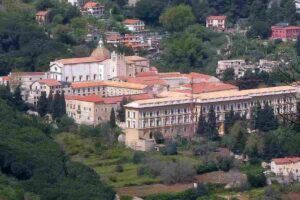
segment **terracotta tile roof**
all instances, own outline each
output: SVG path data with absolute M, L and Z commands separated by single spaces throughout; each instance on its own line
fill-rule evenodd
M 10 76 L 41 76 L 46 75 L 46 72 L 11 72 Z
M 38 11 L 36 14 L 36 16 L 45 16 L 49 14 L 49 11 Z
M 100 62 L 104 60 L 102 59 L 101 59 L 94 57 L 84 57 L 80 58 L 70 58 L 62 59 L 55 61 L 61 63 L 65 65 L 69 64 L 73 64 L 88 63 Z
M 83 8 L 85 9 L 89 8 L 100 7 L 105 7 L 96 2 L 87 2 L 84 6 Z
M 1 76 L 0 79 L 2 79 L 4 81 L 9 81 L 10 77 L 8 76 Z
M 238 90 L 238 87 L 235 86 L 230 84 L 220 83 L 214 83 L 205 82 L 201 83 L 197 83 L 193 84 L 193 93 L 196 94 L 210 92 L 222 91 L 231 90 Z M 190 89 L 176 90 L 177 92 L 190 93 L 192 92 L 191 88 L 192 88 L 191 84 L 187 84 L 183 86 Z
M 80 101 L 91 102 L 95 103 L 104 102 L 102 97 L 95 95 L 82 96 L 72 95 L 66 95 L 65 98 L 67 100 L 76 100 Z
M 123 24 L 128 25 L 133 25 L 141 22 L 144 22 L 138 19 L 125 19 L 123 22 Z
M 50 86 L 61 86 L 62 84 L 58 81 L 54 79 L 46 79 L 38 81 L 40 84 L 44 84 Z
M 272 159 L 273 162 L 275 162 L 275 164 L 280 165 L 286 164 L 290 164 L 300 162 L 300 157 L 286 157 L 284 158 L 280 158 Z
M 66 95 L 65 98 L 67 100 L 74 100 L 88 102 L 98 103 L 111 104 L 115 104 L 120 103 L 123 99 L 125 97 L 133 101 L 139 100 L 143 100 L 150 99 L 154 98 L 154 95 L 145 93 L 144 94 L 128 95 L 119 96 L 107 97 L 102 97 L 95 95 L 82 96 L 74 95 Z
M 147 85 L 132 83 L 123 82 L 109 81 L 91 81 L 89 82 L 80 82 L 72 83 L 71 86 L 73 88 L 78 88 L 95 87 L 101 86 L 114 87 L 127 88 L 132 89 L 136 89 L 141 90 L 146 88 L 147 86 Z
M 275 26 L 277 25 L 273 26 L 270 28 L 275 29 L 280 29 L 289 30 L 300 29 L 300 26 Z
M 227 16 L 209 16 L 208 15 L 207 20 L 226 20 Z

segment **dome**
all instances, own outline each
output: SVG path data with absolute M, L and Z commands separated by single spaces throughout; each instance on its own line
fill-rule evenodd
M 99 40 L 99 44 L 97 48 L 91 53 L 91 57 L 94 57 L 101 60 L 105 60 L 110 58 L 110 51 L 104 47 L 102 42 L 100 41 Z

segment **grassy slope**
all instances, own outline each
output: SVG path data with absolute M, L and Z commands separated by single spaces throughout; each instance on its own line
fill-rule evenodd
M 114 187 L 120 187 L 136 185 L 142 185 L 155 183 L 159 183 L 160 179 L 156 177 L 144 176 L 137 176 L 137 170 L 142 164 L 134 164 L 132 161 L 134 151 L 128 149 L 121 146 L 113 146 L 106 150 L 97 150 L 97 147 L 91 139 L 83 139 L 79 136 L 71 133 L 62 133 L 56 136 L 56 141 L 62 146 L 65 151 L 71 158 L 74 161 L 80 162 L 94 169 L 101 177 L 105 182 Z M 185 160 L 196 165 L 200 164 L 199 160 L 191 155 L 181 154 L 173 156 L 163 156 L 159 153 L 150 153 L 160 159 L 166 161 L 171 161 L 172 159 L 176 159 Z M 115 168 L 118 164 L 122 164 L 124 171 L 122 172 L 116 172 Z

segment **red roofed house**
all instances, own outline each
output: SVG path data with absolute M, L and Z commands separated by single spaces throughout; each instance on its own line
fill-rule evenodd
M 208 16 L 206 19 L 206 27 L 209 28 L 216 30 L 223 31 L 226 29 L 226 23 L 227 17 L 225 16 Z
M 284 158 L 280 158 L 272 159 L 270 166 L 271 166 L 271 172 L 272 172 L 278 177 L 282 177 L 283 180 L 287 179 L 290 180 L 295 180 L 300 181 L 300 157 L 286 157 Z
M 38 11 L 36 14 L 36 21 L 40 24 L 46 24 L 48 23 L 50 19 L 49 18 L 50 11 L 48 10 L 46 11 Z
M 96 17 L 100 17 L 104 15 L 104 6 L 97 2 L 88 2 L 83 6 L 82 11 L 82 12 L 84 15 L 88 15 Z
M 123 21 L 123 25 L 130 31 L 135 32 L 139 32 L 144 30 L 145 28 L 145 23 L 142 21 L 138 19 L 127 19 Z
M 80 96 L 66 96 L 66 111 L 68 116 L 74 119 L 76 123 L 80 124 L 91 125 L 95 126 L 99 124 L 104 123 L 109 121 L 112 108 L 114 109 L 116 116 L 118 110 L 120 106 L 120 102 L 122 101 L 124 97 L 131 100 L 141 100 L 150 99 L 154 96 L 150 94 L 138 94 L 136 95 L 119 96 L 111 97 L 101 97 L 96 95 Z
M 0 79 L 0 85 L 5 85 L 9 84 L 9 76 L 1 76 Z
M 271 27 L 272 31 L 271 39 L 280 39 L 284 41 L 293 40 L 297 40 L 297 39 L 300 34 L 300 26 L 290 26 L 276 25 L 278 26 L 273 26 Z

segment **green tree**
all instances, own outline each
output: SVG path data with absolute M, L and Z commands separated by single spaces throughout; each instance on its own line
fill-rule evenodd
M 241 121 L 238 121 L 234 123 L 234 125 L 230 128 L 229 133 L 230 138 L 231 136 L 231 142 L 229 145 L 231 150 L 239 154 L 244 152 L 244 150 L 247 139 L 248 132 L 247 131 L 247 125 L 246 123 Z
M 298 36 L 297 41 L 295 44 L 295 48 L 298 56 L 300 56 L 300 36 Z
M 263 21 L 255 21 L 252 25 L 250 29 L 247 33 L 247 36 L 251 38 L 254 38 L 259 37 L 263 39 L 267 39 L 270 35 L 271 34 L 271 30 L 270 26 L 267 22 Z
M 263 156 L 264 152 L 264 146 L 265 148 L 264 140 L 262 136 L 258 134 L 251 134 L 248 138 L 246 142 L 245 149 L 245 153 L 251 157 L 254 158 L 259 158 Z
M 147 23 L 154 24 L 158 24 L 159 17 L 167 5 L 168 3 L 167 1 L 155 0 L 141 0 L 137 2 L 137 3 L 134 10 L 135 10 L 136 17 L 143 20 Z
M 21 87 L 19 84 L 14 91 L 12 98 L 12 102 L 17 109 L 21 111 L 23 111 L 27 110 L 27 107 L 22 97 L 21 91 Z
M 223 74 L 222 79 L 224 81 L 231 81 L 235 80 L 235 76 L 234 69 L 233 68 L 229 68 L 225 70 Z
M 61 111 L 61 100 L 60 95 L 58 91 L 57 90 L 54 96 L 54 98 L 52 102 L 52 117 L 54 120 L 62 116 Z
M 184 29 L 191 25 L 195 22 L 195 18 L 193 14 L 192 9 L 191 7 L 183 4 L 180 5 L 168 8 L 161 16 L 160 18 L 160 22 L 167 30 L 173 32 L 186 30 Z
M 201 108 L 199 117 L 198 122 L 197 131 L 196 131 L 198 135 L 203 135 L 201 136 L 205 135 L 205 131 L 207 124 L 206 120 L 203 114 L 203 110 Z
M 260 104 L 257 105 L 255 112 L 255 128 L 261 131 L 266 132 L 277 129 L 278 127 L 278 121 L 274 113 L 273 107 L 269 106 L 268 102 L 267 104 L 266 102 L 263 109 L 262 110 Z
M 235 119 L 234 120 L 235 116 L 233 109 L 231 109 L 230 112 L 226 112 L 225 114 L 224 125 L 224 133 L 227 134 L 229 133 L 229 129 L 234 125 Z
M 117 109 L 118 115 L 118 117 L 117 115 L 119 121 L 121 122 L 125 122 L 125 118 L 126 112 L 125 114 L 125 109 L 124 105 L 128 104 L 129 102 L 129 100 L 125 97 L 124 96 L 121 102 L 120 101 L 120 106 L 118 110 Z
M 110 118 L 110 124 L 111 128 L 117 127 L 116 126 L 116 120 L 114 108 L 111 109 Z
M 47 114 L 48 110 L 48 101 L 46 96 L 46 92 L 44 91 L 42 91 L 37 103 L 37 110 L 40 116 L 43 117 Z
M 53 92 L 51 89 L 48 96 L 48 99 L 47 104 L 48 102 L 47 108 L 47 112 L 50 114 L 52 114 L 53 109 L 52 105 L 53 107 Z
M 216 114 L 213 106 L 211 106 L 209 110 L 208 116 L 207 119 L 207 127 L 206 125 L 205 133 L 206 137 L 212 140 L 217 140 L 219 138 L 217 123 Z
M 60 97 L 60 102 L 61 112 L 60 116 L 62 116 L 66 114 L 66 103 L 65 98 L 64 91 L 62 91 Z

